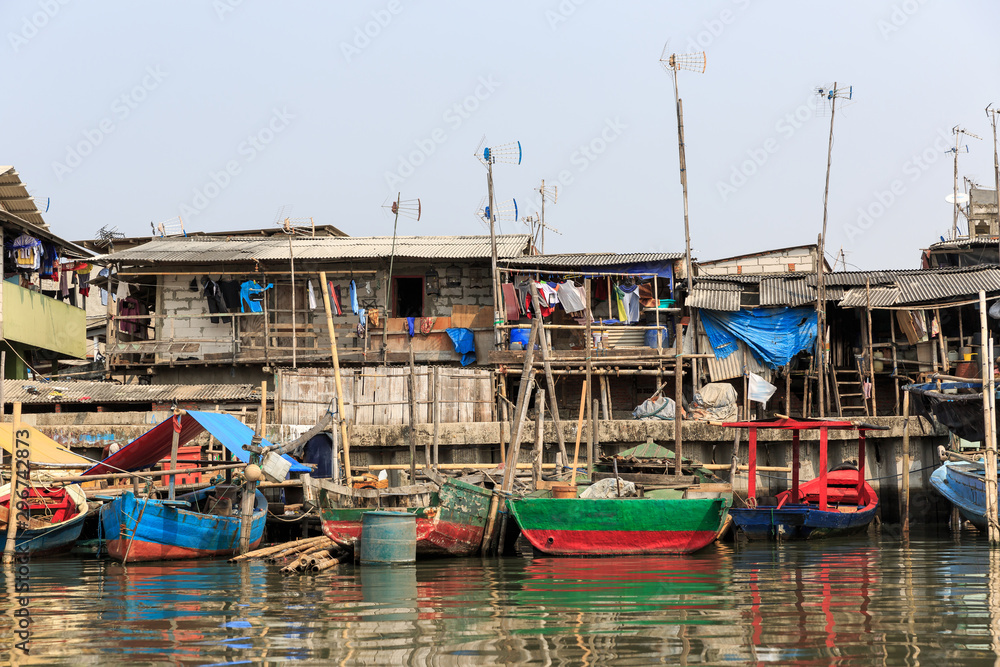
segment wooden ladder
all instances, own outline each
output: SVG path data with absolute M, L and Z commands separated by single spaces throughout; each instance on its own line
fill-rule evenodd
M 838 401 L 842 417 L 845 413 L 852 412 L 863 413 L 869 417 L 868 403 L 864 397 L 863 382 L 864 378 L 861 368 L 860 360 L 856 360 L 856 369 L 834 369 Z

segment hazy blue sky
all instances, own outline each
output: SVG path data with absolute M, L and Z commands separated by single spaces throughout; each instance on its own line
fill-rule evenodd
M 672 83 L 658 62 L 665 41 L 677 52 L 704 49 L 709 59 L 705 74 L 682 72 L 694 255 L 702 260 L 814 241 L 820 229 L 829 114 L 816 106 L 815 88 L 835 82 L 854 86 L 854 101 L 837 110 L 828 245 L 831 257 L 842 246 L 851 265 L 861 268 L 916 266 L 920 249 L 950 230 L 952 214 L 944 198 L 952 189 L 951 128 L 958 123 L 980 136 L 960 158 L 959 173 L 992 185 L 992 144 L 985 106 L 1000 102 L 1000 5 L 982 1 L 808 2 L 729 0 L 699 2 L 511 1 L 502 3 L 386 1 L 343 2 L 238 0 L 147 2 L 60 0 L 7 0 L 0 4 L 5 99 L 0 109 L 4 137 L 0 163 L 15 165 L 32 191 L 52 198 L 47 220 L 55 232 L 70 239 L 90 238 L 105 223 L 133 236 L 149 233 L 149 225 L 182 214 L 188 229 L 220 230 L 271 226 L 278 210 L 339 227 L 351 235 L 392 234 L 392 220 L 379 208 L 387 196 L 420 197 L 424 219 L 401 222 L 401 234 L 466 234 L 486 231 L 474 214 L 485 193 L 485 170 L 472 155 L 484 133 L 492 145 L 521 140 L 524 161 L 494 169 L 499 198 L 517 198 L 521 214 L 534 213 L 533 187 L 564 181 L 546 220 L 563 234 L 547 236 L 546 251 L 684 251 Z M 503 232 L 522 231 L 524 226 L 506 222 Z

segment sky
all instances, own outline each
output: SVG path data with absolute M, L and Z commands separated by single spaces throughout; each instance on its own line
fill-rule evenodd
M 182 217 L 186 229 L 211 231 L 270 227 L 285 216 L 333 225 L 353 236 L 393 234 L 393 219 L 383 207 L 388 198 L 421 199 L 421 219 L 400 218 L 399 234 L 488 234 L 478 212 L 486 195 L 486 169 L 476 157 L 477 147 L 521 144 L 521 163 L 493 166 L 499 211 L 513 198 L 520 218 L 539 212 L 539 184 L 558 187 L 558 200 L 546 204 L 546 252 L 684 252 L 684 228 L 672 79 L 659 62 L 662 52 L 706 52 L 706 70 L 678 74 L 683 102 L 693 256 L 703 260 L 815 242 L 821 228 L 831 109 L 815 91 L 836 86 L 852 98 L 837 101 L 829 197 L 827 255 L 832 264 L 842 249 L 848 269 L 918 267 L 921 248 L 951 233 L 954 126 L 982 138 L 960 137 L 959 176 L 993 187 L 993 145 L 986 105 L 999 103 L 1000 5 L 983 0 L 952 3 L 930 0 L 811 2 L 743 0 L 612 2 L 597 0 L 512 0 L 503 3 L 397 0 L 266 2 L 262 0 L 159 1 L 5 0 L 0 7 L 5 98 L 0 107 L 0 164 L 15 165 L 32 194 L 50 201 L 46 220 L 54 233 L 72 240 L 92 238 L 103 225 L 133 237 L 152 233 L 149 225 Z M 527 232 L 524 222 L 506 220 L 501 232 Z

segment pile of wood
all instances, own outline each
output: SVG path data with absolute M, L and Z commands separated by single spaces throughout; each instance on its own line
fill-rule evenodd
M 319 536 L 271 546 L 232 558 L 229 562 L 236 562 L 255 559 L 263 559 L 267 562 L 284 564 L 281 570 L 282 574 L 295 573 L 318 573 L 332 568 L 340 563 L 339 555 L 340 551 L 338 546 L 329 538 L 325 536 Z

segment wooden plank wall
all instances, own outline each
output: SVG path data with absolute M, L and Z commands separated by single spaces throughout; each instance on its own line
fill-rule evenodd
M 341 375 L 344 388 L 345 415 L 349 422 L 360 425 L 409 424 L 409 367 L 371 367 L 362 369 L 342 369 Z M 279 423 L 287 425 L 313 425 L 320 419 L 336 396 L 335 381 L 332 369 L 301 368 L 296 370 L 282 369 L 278 375 L 277 408 Z M 493 380 L 491 371 L 467 368 L 441 367 L 438 394 L 442 423 L 493 421 Z M 416 392 L 418 421 L 428 423 L 432 422 L 433 408 L 429 401 L 432 367 L 416 366 Z

